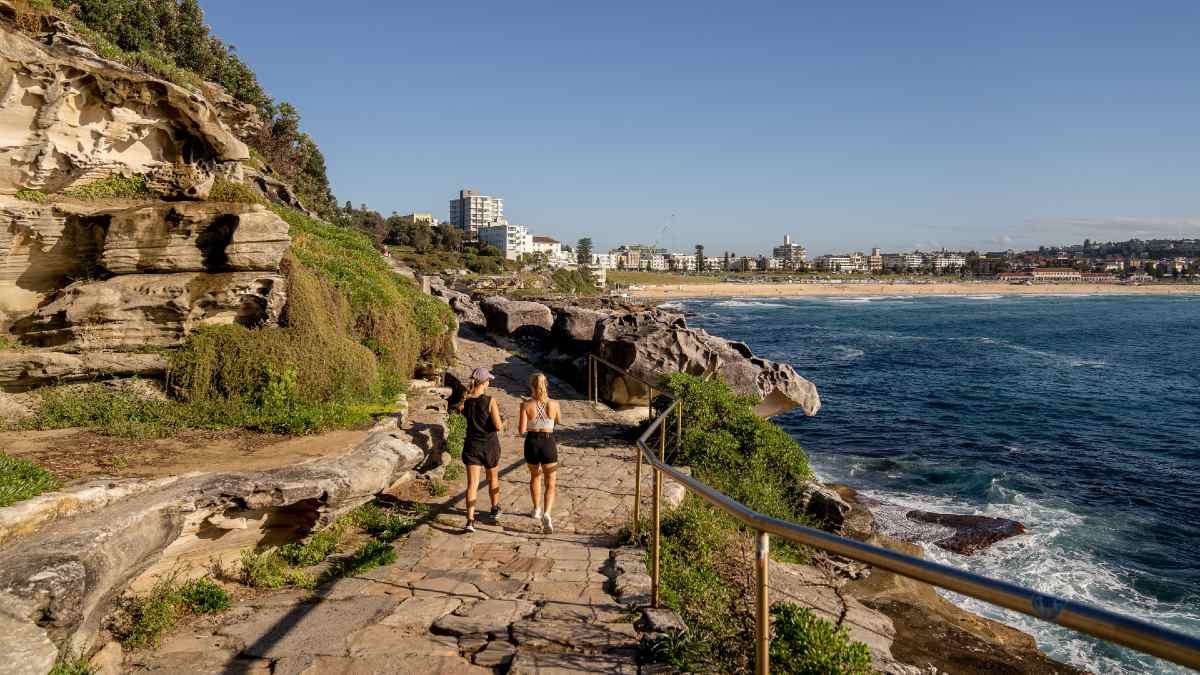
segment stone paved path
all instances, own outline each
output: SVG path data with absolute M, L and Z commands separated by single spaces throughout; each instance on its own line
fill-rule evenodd
M 210 630 L 187 630 L 169 639 L 142 666 L 170 673 L 271 673 L 275 675 L 343 673 L 514 673 L 637 673 L 635 619 L 611 596 L 605 571 L 612 566 L 615 533 L 627 521 L 633 489 L 632 449 L 622 436 L 629 429 L 612 413 L 600 413 L 565 384 L 552 378 L 552 394 L 562 401 L 564 424 L 559 430 L 560 464 L 554 534 L 544 534 L 529 515 L 528 473 L 522 458 L 522 440 L 511 431 L 502 436 L 502 516 L 496 521 L 481 517 L 476 534 L 463 534 L 463 481 L 450 486 L 446 512 L 397 543 L 397 562 L 321 590 L 315 600 L 302 591 L 280 592 L 241 604 Z M 503 351 L 481 342 L 462 340 L 459 359 L 465 367 L 487 366 L 498 376 L 491 392 L 514 427 L 518 401 L 534 368 Z M 485 482 L 480 491 L 480 511 L 488 510 Z

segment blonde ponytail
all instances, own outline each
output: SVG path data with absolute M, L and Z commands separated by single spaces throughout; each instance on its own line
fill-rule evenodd
M 530 379 L 530 386 L 531 398 L 536 401 L 543 403 L 549 401 L 548 388 L 548 381 L 545 375 L 541 373 L 535 373 Z
M 484 381 L 476 380 L 475 378 L 471 378 L 469 384 L 465 390 L 462 398 L 458 403 L 456 407 L 457 411 L 461 413 L 464 411 L 467 400 L 478 396 L 480 392 L 478 390 L 480 386 Z

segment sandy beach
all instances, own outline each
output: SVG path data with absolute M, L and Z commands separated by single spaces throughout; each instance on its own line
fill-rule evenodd
M 632 298 L 647 300 L 661 300 L 706 297 L 787 297 L 820 296 L 857 297 L 868 296 L 961 295 L 1083 295 L 1106 294 L 1135 295 L 1200 295 L 1200 284 L 1150 284 L 1138 285 L 1067 283 L 1050 283 L 1031 285 L 1021 285 L 999 282 L 935 282 L 927 283 L 763 284 L 759 283 L 734 283 L 647 285 L 628 291 Z

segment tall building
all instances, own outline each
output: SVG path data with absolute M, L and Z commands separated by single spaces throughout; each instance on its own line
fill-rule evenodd
M 473 190 L 460 190 L 458 198 L 450 200 L 450 224 L 465 233 L 470 237 L 476 237 L 481 228 L 503 225 L 507 224 L 503 211 L 503 199 L 482 195 Z
M 523 254 L 534 252 L 532 238 L 525 226 L 505 223 L 478 228 L 477 233 L 478 240 L 482 243 L 494 246 L 509 260 L 516 260 Z
M 883 256 L 879 247 L 874 247 L 867 259 L 867 271 L 870 273 L 877 273 L 882 271 L 883 267 Z
M 773 250 L 773 256 L 784 269 L 794 270 L 804 267 L 807 262 L 807 250 L 802 245 L 794 244 L 791 240 L 790 235 L 785 235 L 784 241 L 781 246 L 776 246 Z

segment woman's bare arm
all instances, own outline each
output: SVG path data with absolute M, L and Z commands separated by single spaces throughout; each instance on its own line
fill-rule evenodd
M 554 418 L 553 420 L 556 426 L 561 423 L 561 405 L 556 401 L 553 405 L 553 412 Z
M 490 412 L 493 423 L 497 430 L 499 432 L 504 430 L 504 422 L 501 416 L 496 399 L 492 399 L 490 405 Z
M 524 436 L 527 432 L 527 423 L 528 403 L 522 402 L 519 409 L 519 433 Z

